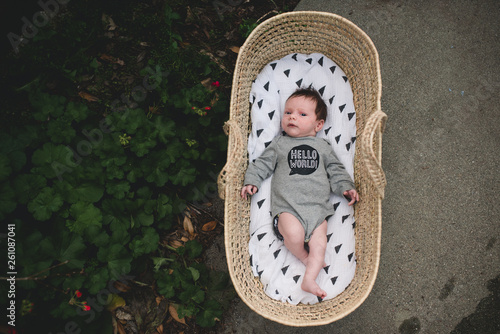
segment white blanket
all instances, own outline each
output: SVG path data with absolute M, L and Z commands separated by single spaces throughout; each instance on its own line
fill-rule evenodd
M 352 177 L 356 135 L 356 116 L 354 108 L 352 92 L 348 79 L 343 71 L 331 60 L 321 54 L 290 54 L 265 66 L 254 82 L 250 93 L 252 130 L 248 140 L 248 149 L 250 162 L 257 158 L 272 139 L 282 131 L 280 126 L 283 108 L 287 98 L 299 87 L 305 88 L 311 86 L 320 92 L 328 108 L 328 116 L 324 126 L 317 136 L 328 139 L 338 157 Z M 252 269 L 255 276 L 259 276 L 267 295 L 274 299 L 295 304 L 301 303 L 312 304 L 319 301 L 318 297 L 301 289 L 302 280 L 306 267 L 287 250 L 282 241 L 278 240 L 272 228 L 272 218 L 270 214 L 270 182 L 272 176 L 263 182 L 257 194 L 253 195 L 251 201 L 250 234 L 249 250 Z M 327 293 L 325 300 L 330 299 L 344 291 L 354 276 L 356 263 L 355 250 L 353 208 L 348 206 L 348 201 L 342 197 L 331 195 L 330 200 L 336 209 L 335 213 L 328 221 L 328 242 L 325 260 L 327 265 L 320 273 L 316 281 Z

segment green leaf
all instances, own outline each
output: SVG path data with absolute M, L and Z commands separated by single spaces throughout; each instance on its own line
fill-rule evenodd
M 50 120 L 47 125 L 47 132 L 52 142 L 57 143 L 62 143 L 66 144 L 70 143 L 72 139 L 76 136 L 76 131 L 72 127 L 71 120 L 65 118 L 65 117 L 61 117 L 57 119 Z
M 171 138 L 175 135 L 175 130 L 176 126 L 174 122 L 170 120 L 166 119 L 162 116 L 159 116 L 154 119 L 153 125 L 155 130 L 154 135 L 158 138 L 160 142 L 166 144 L 169 140 Z
M 101 227 L 102 223 L 102 216 L 101 211 L 97 208 L 91 203 L 81 202 L 72 205 L 70 209 L 70 215 L 75 219 L 67 221 L 67 225 L 70 231 L 80 234 L 84 232 L 88 228 L 91 226 Z
M 159 236 L 155 229 L 149 227 L 143 229 L 143 234 L 142 238 L 136 237 L 130 244 L 130 248 L 133 252 L 134 259 L 144 254 L 148 254 L 154 251 L 158 248 Z
M 60 145 L 55 145 L 51 143 L 45 143 L 42 148 L 35 151 L 32 157 L 32 163 L 36 166 L 33 170 L 34 172 L 42 175 L 48 178 L 53 178 L 61 175 L 62 167 L 70 170 L 79 164 L 73 158 L 73 152 L 67 147 Z
M 45 187 L 32 201 L 28 203 L 28 210 L 33 214 L 34 218 L 41 221 L 45 221 L 49 219 L 52 215 L 52 213 L 58 211 L 61 207 L 63 203 L 63 200 L 61 196 L 55 192 L 53 188 Z
M 106 287 L 106 285 L 110 278 L 109 271 L 107 267 L 97 269 L 97 270 L 91 273 L 90 272 L 89 278 L 86 283 L 87 288 L 89 289 L 89 293 L 93 295 L 94 295 L 98 293 Z
M 104 188 L 101 186 L 94 183 L 83 183 L 71 188 L 67 194 L 67 201 L 70 203 L 74 203 L 82 201 L 93 203 L 98 202 L 102 197 L 104 193 Z
M 200 275 L 199 271 L 196 269 L 192 267 L 188 267 L 187 269 L 191 272 L 193 279 L 195 282 L 199 279 Z
M 70 233 L 65 231 L 60 237 L 57 237 L 53 239 L 54 244 L 58 245 L 58 256 L 56 257 L 61 263 L 69 259 L 68 267 L 73 268 L 83 268 L 85 260 L 82 256 L 83 253 L 86 248 L 86 246 L 81 236 Z
M 11 213 L 16 208 L 17 204 L 15 200 L 15 194 L 13 189 L 6 183 L 5 183 L 0 186 L 0 219 L 2 220 L 4 219 L 6 214 Z
M 170 176 L 170 179 L 174 185 L 179 185 L 186 186 L 194 182 L 196 178 L 196 169 L 194 168 L 182 168 L 174 175 Z
M 66 101 L 66 97 L 53 95 L 38 92 L 30 96 L 30 101 L 36 111 L 32 114 L 36 121 L 45 121 L 51 116 L 56 118 L 60 116 L 64 113 L 64 105 Z
M 201 254 L 203 250 L 203 248 L 201 244 L 197 241 L 195 240 L 191 240 L 186 242 L 184 247 L 185 247 L 187 252 L 188 252 L 189 257 L 193 259 L 199 257 Z
M 36 197 L 42 188 L 46 186 L 46 180 L 43 176 L 39 175 L 27 174 L 23 174 L 14 179 L 14 186 L 17 198 L 20 203 L 26 203 Z
M 134 216 L 134 220 L 139 224 L 143 226 L 149 226 L 153 224 L 154 220 L 154 216 L 151 214 L 146 214 L 145 212 L 141 212 Z
M 158 196 L 156 210 L 158 219 L 161 219 L 171 214 L 172 214 L 172 205 L 168 202 L 170 202 L 169 198 L 164 194 L 161 194 Z
M 66 114 L 70 116 L 71 118 L 77 122 L 80 122 L 84 120 L 89 116 L 90 112 L 89 108 L 84 104 L 80 103 L 75 103 L 71 101 L 67 104 L 66 110 Z
M 223 314 L 223 312 L 219 304 L 214 300 L 207 300 L 204 304 L 202 309 L 200 313 L 196 317 L 196 321 L 200 326 L 205 327 L 211 327 L 215 325 L 215 322 L 221 318 Z
M 10 175 L 12 171 L 12 167 L 11 169 L 10 164 L 8 157 L 3 154 L 0 154 L 0 181 L 3 181 L 7 179 Z
M 123 199 L 130 189 L 130 183 L 127 181 L 118 181 L 120 182 L 115 181 L 111 181 L 106 184 L 106 192 L 111 195 L 118 199 Z

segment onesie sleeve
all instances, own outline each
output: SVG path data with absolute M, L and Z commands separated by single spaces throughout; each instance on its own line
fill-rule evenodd
M 244 181 L 244 185 L 253 185 L 260 189 L 261 182 L 271 176 L 275 169 L 277 160 L 278 144 L 279 138 L 273 140 L 260 156 L 252 162 L 250 162 L 248 168 L 246 172 Z
M 342 196 L 344 192 L 348 190 L 355 189 L 355 186 L 350 176 L 346 170 L 344 166 L 338 159 L 333 150 L 330 150 L 326 155 L 326 159 L 325 166 L 328 176 L 332 192 L 337 195 Z

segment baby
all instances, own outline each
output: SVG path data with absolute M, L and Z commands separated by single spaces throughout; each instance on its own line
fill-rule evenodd
M 317 138 L 316 134 L 323 128 L 327 114 L 327 107 L 318 92 L 313 89 L 299 89 L 287 99 L 281 124 L 285 134 L 275 138 L 257 159 L 249 165 L 241 192 L 241 197 L 247 200 L 247 195 L 255 194 L 263 181 L 273 174 L 271 190 L 271 213 L 274 220 L 274 228 L 279 239 L 283 240 L 287 249 L 299 259 L 306 267 L 301 288 L 321 298 L 326 298 L 326 292 L 315 282 L 321 269 L 326 265 L 324 261 L 327 242 L 327 219 L 334 214 L 334 208 L 329 202 L 330 191 L 336 194 L 345 196 L 349 201 L 350 206 L 359 201 L 359 196 L 349 175 L 337 158 L 331 146 L 325 139 Z

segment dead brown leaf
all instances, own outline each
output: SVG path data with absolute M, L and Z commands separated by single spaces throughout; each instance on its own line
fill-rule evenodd
M 161 325 L 156 328 L 156 329 L 159 334 L 163 334 L 163 324 L 159 324 Z
M 184 229 L 192 235 L 193 233 L 194 235 L 194 228 L 190 218 L 187 216 L 184 217 L 183 225 Z
M 182 324 L 186 325 L 186 322 L 184 318 L 180 319 L 179 318 L 177 310 L 174 304 L 170 304 L 169 307 L 169 312 L 173 319 Z
M 204 231 L 206 232 L 214 230 L 217 225 L 217 222 L 215 221 L 211 221 L 207 223 L 205 223 L 202 227 L 202 231 Z
M 238 55 L 240 48 L 241 47 L 234 46 L 230 47 L 229 49 L 235 53 L 237 53 Z
M 95 102 L 100 100 L 96 97 L 84 91 L 80 91 L 79 94 L 80 97 L 90 102 Z
M 116 289 L 122 292 L 126 292 L 130 290 L 131 288 L 131 287 L 121 282 L 117 281 L 115 281 L 114 284 L 113 284 Z
M 104 60 L 109 62 L 118 64 L 122 66 L 126 64 L 125 63 L 124 61 L 120 59 L 106 54 L 102 54 L 100 57 L 100 59 Z
M 169 244 L 172 247 L 176 249 L 184 245 L 183 244 L 183 243 L 177 240 L 171 240 Z

